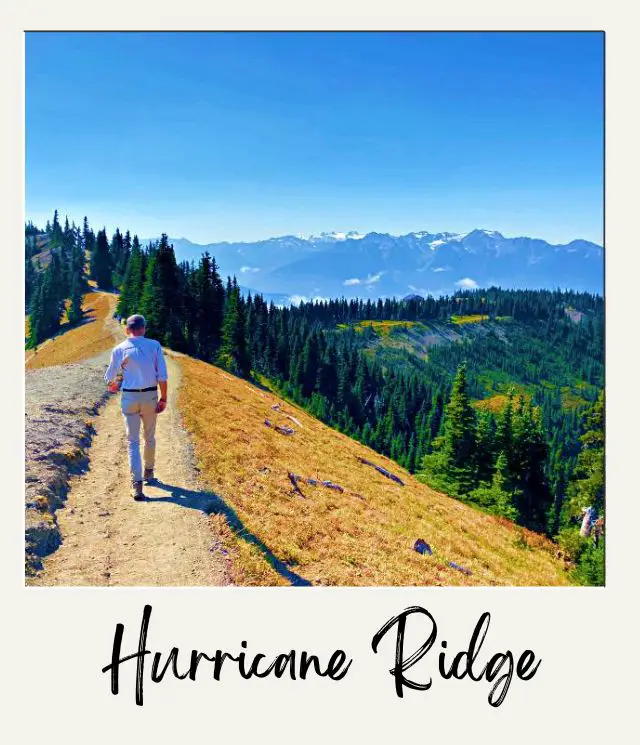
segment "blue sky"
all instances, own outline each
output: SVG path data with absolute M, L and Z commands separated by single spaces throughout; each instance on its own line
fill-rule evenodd
M 507 236 L 528 235 L 562 243 L 578 237 L 602 242 L 603 36 L 598 33 L 298 33 L 26 34 L 26 216 L 42 225 L 55 208 L 79 222 L 86 213 L 93 227 L 120 227 L 150 238 L 163 232 L 199 242 L 258 239 L 282 234 L 356 230 L 361 232 L 464 231 L 477 227 L 499 230 Z

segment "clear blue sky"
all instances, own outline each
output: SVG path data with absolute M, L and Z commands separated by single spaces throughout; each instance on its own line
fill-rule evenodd
M 55 208 L 79 222 L 86 213 L 93 227 L 124 228 L 148 238 L 163 232 L 201 242 L 263 238 L 280 234 L 354 230 L 362 232 L 465 231 L 477 227 L 562 242 L 578 237 L 602 242 L 603 36 L 598 33 L 474 33 L 196 33 L 142 33 L 26 34 L 26 165 L 27 217 L 43 224 Z

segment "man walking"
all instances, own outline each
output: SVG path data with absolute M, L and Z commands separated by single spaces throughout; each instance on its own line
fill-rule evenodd
M 154 478 L 156 416 L 165 410 L 167 402 L 167 369 L 160 342 L 145 338 L 146 323 L 143 316 L 137 314 L 129 317 L 126 322 L 127 339 L 112 349 L 110 363 L 105 374 L 105 379 L 109 391 L 115 393 L 119 390 L 118 375 L 122 373 L 122 388 L 121 405 L 127 433 L 129 462 L 132 482 L 132 497 L 139 501 L 144 499 L 142 464 L 140 454 L 140 429 L 142 424 L 144 431 L 144 480 L 149 484 Z M 158 399 L 158 385 L 160 389 L 160 398 Z

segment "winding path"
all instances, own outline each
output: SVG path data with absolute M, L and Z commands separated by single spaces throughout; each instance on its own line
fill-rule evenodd
M 42 585 L 83 585 L 204 586 L 228 584 L 225 559 L 208 513 L 213 497 L 198 489 L 188 434 L 184 431 L 175 402 L 181 376 L 179 362 L 167 355 L 170 385 L 168 409 L 158 417 L 156 475 L 159 483 L 144 488 L 147 501 L 137 502 L 131 498 L 124 429 L 118 395 L 111 398 L 95 421 L 96 432 L 89 450 L 89 469 L 72 478 L 66 504 L 57 514 L 64 543 L 44 561 L 44 570 L 29 584 Z

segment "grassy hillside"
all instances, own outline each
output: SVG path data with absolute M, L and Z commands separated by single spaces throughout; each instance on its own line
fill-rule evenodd
M 85 318 L 80 324 L 71 326 L 63 319 L 59 333 L 52 339 L 47 340 L 36 350 L 26 350 L 25 355 L 25 368 L 31 369 L 71 363 L 88 359 L 112 347 L 114 343 L 113 329 L 115 324 L 111 317 L 115 307 L 116 298 L 113 294 L 101 292 L 89 292 L 84 296 L 83 307 Z M 27 332 L 27 323 L 25 323 L 25 335 Z
M 192 435 L 203 484 L 223 498 L 213 518 L 221 528 L 234 582 L 238 584 L 259 585 L 291 584 L 338 585 L 562 585 L 571 583 L 563 561 L 555 557 L 556 546 L 543 537 L 519 527 L 506 520 L 479 512 L 420 483 L 395 463 L 325 425 L 298 408 L 211 365 L 179 355 L 183 378 L 179 399 L 186 428 Z M 299 482 L 300 494 L 295 492 L 288 474 L 340 484 L 343 491 Z M 391 471 L 404 481 L 403 487 L 358 460 L 362 457 Z M 433 556 L 422 556 L 412 549 L 417 538 L 425 540 L 433 551 Z M 293 428 L 296 432 L 287 436 L 264 424 L 267 418 L 273 425 Z M 471 571 L 467 575 L 448 565 L 450 561 Z
M 557 391 L 561 398 L 562 408 L 567 410 L 587 404 L 595 399 L 597 388 L 585 381 L 560 357 L 558 349 L 541 324 L 527 324 L 516 322 L 510 317 L 501 317 L 491 320 L 485 315 L 452 316 L 450 322 L 432 322 L 428 324 L 415 322 L 362 322 L 353 325 L 356 331 L 368 330 L 367 353 L 380 359 L 387 369 L 413 371 L 451 377 L 460 361 L 468 358 L 472 368 L 470 374 L 473 395 L 478 401 L 479 407 L 496 412 L 506 403 L 506 393 L 512 389 L 530 399 L 538 392 Z M 540 378 L 535 368 L 542 360 L 546 366 L 548 379 Z M 340 330 L 349 328 L 343 323 Z

